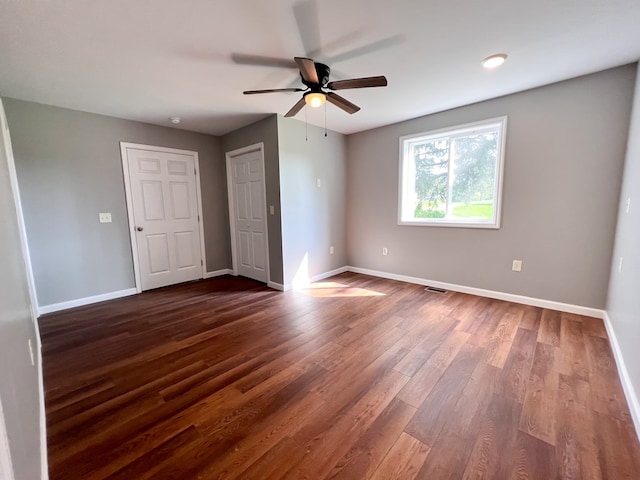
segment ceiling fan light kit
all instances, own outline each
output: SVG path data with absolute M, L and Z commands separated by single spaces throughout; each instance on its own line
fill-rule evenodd
M 325 104 L 326 100 L 326 94 L 319 92 L 308 92 L 304 94 L 304 98 L 307 105 L 313 108 L 318 108 Z
M 281 92 L 303 92 L 303 97 L 283 116 L 292 118 L 306 105 L 316 108 L 321 106 L 328 102 L 350 114 L 356 113 L 361 108 L 332 91 L 339 90 L 359 88 L 382 87 L 387 86 L 387 79 L 383 76 L 370 77 L 333 81 L 329 81 L 330 69 L 327 65 L 316 62 L 309 58 L 299 57 L 293 57 L 299 70 L 301 79 L 306 88 L 291 88 L 243 91 L 245 95 Z

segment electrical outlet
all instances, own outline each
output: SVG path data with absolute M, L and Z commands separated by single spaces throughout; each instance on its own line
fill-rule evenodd
M 274 205 L 270 205 L 269 208 L 270 215 L 274 215 L 275 213 L 275 209 Z
M 329 252 L 332 256 L 334 253 L 334 246 L 330 246 Z
M 522 270 L 522 260 L 513 260 L 512 265 L 512 271 L 519 272 Z
M 102 223 L 110 223 L 112 222 L 111 213 L 99 213 L 99 222 Z
M 319 178 L 318 177 L 316 182 L 317 188 L 321 188 L 321 179 Z
M 388 254 L 388 249 L 387 247 L 383 247 L 382 250 L 382 254 L 383 256 L 387 256 Z
M 618 268 L 619 273 L 623 272 L 622 271 L 623 265 L 623 259 L 622 255 L 619 259 Z

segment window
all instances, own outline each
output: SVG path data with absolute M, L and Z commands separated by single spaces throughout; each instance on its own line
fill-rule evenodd
M 499 228 L 500 218 L 500 205 L 506 122 L 505 117 L 400 138 L 400 157 L 399 225 L 417 225 L 489 228 Z

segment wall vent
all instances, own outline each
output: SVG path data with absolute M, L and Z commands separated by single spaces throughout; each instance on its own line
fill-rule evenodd
M 430 292 L 442 294 L 446 294 L 447 292 L 447 290 L 435 287 L 429 286 L 428 286 L 423 290 Z

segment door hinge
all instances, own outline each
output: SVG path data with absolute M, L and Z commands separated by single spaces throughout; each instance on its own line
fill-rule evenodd
M 203 266 L 203 260 L 201 260 L 201 266 Z
M 200 222 L 200 216 L 199 215 L 197 216 L 198 222 Z

